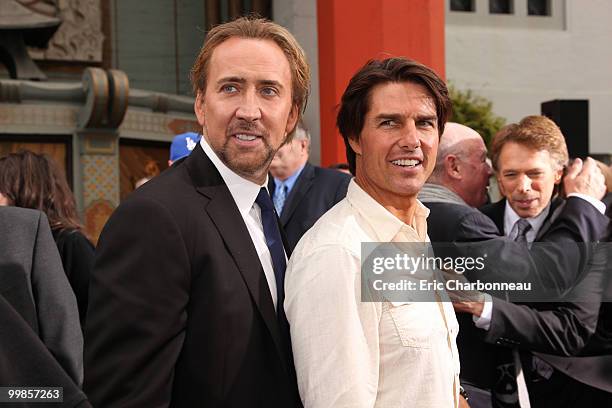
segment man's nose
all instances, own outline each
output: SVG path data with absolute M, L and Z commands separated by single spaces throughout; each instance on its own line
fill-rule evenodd
M 239 105 L 236 111 L 236 118 L 242 119 L 246 121 L 251 122 L 255 121 L 261 118 L 261 107 L 255 90 L 249 90 L 244 93 Z
M 519 177 L 518 184 L 518 188 L 519 192 L 526 192 L 531 191 L 532 187 L 531 184 L 532 184 L 531 180 L 528 176 L 524 175 L 523 175 Z
M 420 141 L 418 133 L 414 121 L 408 121 L 402 130 L 401 137 L 398 143 L 400 147 L 413 151 L 420 147 Z

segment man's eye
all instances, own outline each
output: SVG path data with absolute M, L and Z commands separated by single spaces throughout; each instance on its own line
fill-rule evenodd
M 398 123 L 394 120 L 388 119 L 390 120 L 384 120 L 380 122 L 380 126 L 383 127 L 394 127 L 398 125 Z
M 435 127 L 435 122 L 431 120 L 421 120 L 416 122 L 417 126 L 421 127 L 425 127 L 429 128 L 431 127 Z
M 261 89 L 261 93 L 266 96 L 274 96 L 278 94 L 277 90 L 275 88 L 269 87 L 265 87 Z
M 223 87 L 222 85 L 221 91 L 225 93 L 232 93 L 237 92 L 237 88 L 233 85 L 224 85 Z

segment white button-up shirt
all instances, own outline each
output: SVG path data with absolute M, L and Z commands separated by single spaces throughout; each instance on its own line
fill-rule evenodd
M 324 215 L 300 241 L 288 264 L 285 285 L 285 311 L 291 327 L 292 344 L 300 394 L 305 408 L 350 407 L 408 407 L 421 408 L 456 407 L 458 403 L 459 361 L 455 342 L 458 326 L 452 306 L 449 302 L 361 302 L 361 242 L 428 242 L 426 218 L 430 211 L 419 202 L 412 225 L 407 225 L 389 212 L 351 180 L 346 198 Z

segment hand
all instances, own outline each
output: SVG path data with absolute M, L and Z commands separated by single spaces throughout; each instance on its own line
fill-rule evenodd
M 453 306 L 456 312 L 468 313 L 476 316 L 480 317 L 484 308 L 484 301 L 453 301 Z
M 605 178 L 596 163 L 592 158 L 588 157 L 584 162 L 580 159 L 574 160 L 569 167 L 566 175 L 563 181 L 564 190 L 566 194 L 575 193 L 586 194 L 598 200 L 602 199 L 606 192 Z

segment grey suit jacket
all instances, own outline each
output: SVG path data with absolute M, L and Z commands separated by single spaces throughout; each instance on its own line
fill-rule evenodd
M 83 379 L 83 340 L 75 297 L 64 272 L 57 248 L 53 239 L 46 215 L 39 211 L 14 207 L 0 207 L 0 293 L 32 328 L 64 369 L 77 384 L 81 384 Z M 0 334 L 5 335 L 4 329 L 0 327 Z

